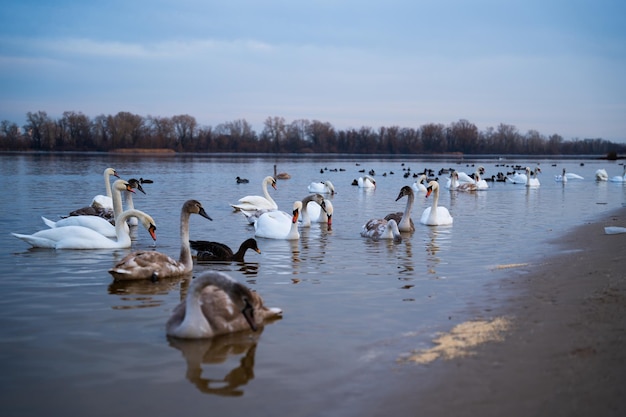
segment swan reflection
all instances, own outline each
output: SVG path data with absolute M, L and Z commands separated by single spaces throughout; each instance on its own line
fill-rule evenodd
M 208 339 L 187 340 L 168 337 L 169 345 L 181 351 L 185 359 L 187 368 L 185 376 L 201 393 L 225 396 L 241 396 L 245 393 L 242 387 L 254 378 L 254 367 L 256 348 L 259 336 L 264 329 L 260 328 L 253 334 L 249 332 L 241 332 Z M 241 356 L 237 365 L 232 363 L 235 356 Z

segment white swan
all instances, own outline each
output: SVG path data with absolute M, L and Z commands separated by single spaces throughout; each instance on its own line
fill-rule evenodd
M 301 227 L 310 227 L 312 220 L 312 216 L 309 216 L 309 209 L 314 211 L 313 216 L 314 214 L 316 221 L 320 215 L 319 210 L 315 210 L 318 208 L 325 213 L 326 207 L 326 203 L 323 196 L 321 194 L 315 193 L 307 196 L 301 200 L 302 205 L 301 214 Z
M 71 226 L 80 226 L 90 228 L 107 237 L 117 237 L 116 227 L 103 217 L 88 215 L 79 215 L 67 217 L 55 222 L 42 216 L 42 219 L 47 226 L 51 228 L 55 228 Z M 113 206 L 113 210 L 115 214 L 115 220 L 122 212 L 122 203 L 121 192 L 124 191 L 131 195 L 134 193 L 131 182 L 126 182 L 122 180 L 116 180 L 113 186 L 112 194 Z M 122 225 L 126 233 L 129 233 L 128 221 Z M 129 207 L 129 209 L 134 209 L 134 207 Z M 131 217 L 128 220 L 135 218 Z
M 357 183 L 358 187 L 361 188 L 371 189 L 376 188 L 376 182 L 374 178 L 368 175 L 364 175 L 366 176 L 360 177 L 358 178 Z
M 526 185 L 527 184 L 528 176 L 525 174 L 523 174 L 516 172 L 511 176 L 506 177 L 508 181 L 514 184 L 522 184 Z
M 400 212 L 392 213 L 388 214 L 384 219 L 388 221 L 394 219 L 400 232 L 411 232 L 415 231 L 415 227 L 413 221 L 410 216 L 414 204 L 415 196 L 413 190 L 410 186 L 403 186 L 400 191 L 395 201 L 397 202 L 399 200 L 403 197 L 407 196 L 407 201 L 404 212 Z
M 363 225 L 361 232 L 361 236 L 377 241 L 381 239 L 391 239 L 395 242 L 402 242 L 402 237 L 398 228 L 396 221 L 392 219 L 388 221 L 384 219 L 370 219 L 367 223 Z
M 112 175 L 118 178 L 120 178 L 115 169 L 109 167 L 105 169 L 103 174 L 104 178 L 105 185 L 106 195 L 97 195 L 92 199 L 91 206 L 95 208 L 101 208 L 107 210 L 113 210 L 112 193 L 110 181 L 110 176 Z
M 235 280 L 225 273 L 216 271 L 207 271 L 193 280 L 189 286 L 185 300 L 175 307 L 166 324 L 166 334 L 171 337 L 191 339 L 209 338 L 219 335 L 242 331 L 248 329 L 255 331 L 267 320 L 282 317 L 282 310 L 278 308 L 269 308 L 265 306 L 260 295 Z
M 481 177 L 481 171 L 479 170 L 475 172 L 474 177 L 474 181 L 477 190 L 485 190 L 489 188 L 488 182 Z
M 447 183 L 446 187 L 452 191 L 473 192 L 478 190 L 478 185 L 474 182 L 469 182 L 459 183 L 458 178 L 458 171 L 453 171 L 450 173 L 450 177 Z
M 336 193 L 334 186 L 331 181 L 327 180 L 322 182 L 311 182 L 307 188 L 309 192 L 313 193 L 328 194 L 334 195 Z
M 595 173 L 596 182 L 597 181 L 608 181 L 608 174 L 606 170 L 604 169 L 598 169 Z
M 125 192 L 126 209 L 135 209 L 133 198 L 134 192 Z M 140 182 L 142 181 L 132 178 L 128 180 L 128 182 L 132 188 L 136 188 L 144 194 L 146 194 Z M 132 226 L 136 226 L 138 223 L 138 218 L 132 217 L 128 219 L 127 223 Z M 114 215 L 117 217 L 117 214 Z
M 213 220 L 207 214 L 201 204 L 196 200 L 187 200 L 182 207 L 180 217 L 180 225 L 179 230 L 181 242 L 181 247 L 179 260 L 177 261 L 165 254 L 154 251 L 140 251 L 131 253 L 126 256 L 112 268 L 108 272 L 112 275 L 115 280 L 126 280 L 149 279 L 155 281 L 161 278 L 165 278 L 178 277 L 190 273 L 193 268 L 193 263 L 189 240 L 189 219 L 191 214 L 197 214 L 209 220 Z
M 307 209 L 312 223 L 327 223 L 329 231 L 332 227 L 332 217 L 334 209 L 331 201 L 325 198 L 324 202 L 325 210 L 318 204 L 313 204 L 309 203 Z
M 430 197 L 430 193 L 434 193 L 433 202 L 432 206 L 425 209 L 421 217 L 420 222 L 425 225 L 431 226 L 442 225 L 450 225 L 453 223 L 453 219 L 446 207 L 438 206 L 439 194 L 439 185 L 437 181 L 430 181 L 428 184 L 426 198 Z
M 299 239 L 300 235 L 298 229 L 298 220 L 302 207 L 302 201 L 294 201 L 293 208 L 292 216 L 286 213 L 278 210 L 266 212 L 260 216 L 254 224 L 255 230 L 255 236 L 264 238 L 294 240 Z
M 131 245 L 131 239 L 129 234 L 123 225 L 129 217 L 134 216 L 138 217 L 143 226 L 148 230 L 152 238 L 156 240 L 155 232 L 156 228 L 154 221 L 149 215 L 138 210 L 127 210 L 119 216 L 116 228 L 117 236 L 117 240 L 113 240 L 106 237 L 94 230 L 86 227 L 78 226 L 69 226 L 42 230 L 32 235 L 26 235 L 11 233 L 16 237 L 30 244 L 31 246 L 40 248 L 71 249 L 81 250 L 84 249 L 118 249 L 129 248 Z
M 264 196 L 255 196 L 257 195 L 245 196 L 238 200 L 238 204 L 230 204 L 236 210 L 254 211 L 261 209 L 277 210 L 278 206 L 277 205 L 268 192 L 267 187 L 269 184 L 276 190 L 276 181 L 271 175 L 264 178 L 262 184 L 262 188 Z
M 525 168 L 527 179 L 526 186 L 529 187 L 538 187 L 540 186 L 540 182 L 537 176 L 541 169 L 537 168 L 536 168 L 533 173 L 532 175 L 529 167 Z
M 414 192 L 418 193 L 423 192 L 421 193 L 426 193 L 426 187 L 423 183 L 424 180 L 426 180 L 426 175 L 422 174 L 417 178 L 417 179 L 411 186 Z
M 555 175 L 555 181 L 558 182 L 567 183 L 568 179 L 566 174 L 566 170 L 564 167 L 562 170 L 562 174 L 560 175 Z
M 617 182 L 622 183 L 626 182 L 626 164 L 624 167 L 623 175 L 621 176 L 614 176 L 610 178 L 609 179 L 610 182 Z

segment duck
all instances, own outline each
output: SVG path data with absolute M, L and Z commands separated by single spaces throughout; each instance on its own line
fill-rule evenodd
M 279 173 L 277 175 L 277 166 L 275 163 L 273 167 L 274 169 L 274 178 L 283 180 L 290 179 L 291 177 L 291 175 L 285 172 Z
M 318 193 L 314 193 L 316 194 L 311 194 L 305 197 L 301 200 L 302 205 L 301 216 L 301 227 L 311 227 L 312 217 L 318 220 L 320 216 L 320 211 L 326 212 L 326 202 L 323 196 Z M 309 211 L 313 211 L 313 216 L 309 216 Z
M 368 175 L 363 175 L 365 176 L 360 177 L 357 179 L 357 183 L 359 188 L 371 189 L 375 189 L 376 187 L 376 182 L 374 178 L 372 176 Z
M 167 336 L 175 338 L 190 339 L 202 339 L 247 330 L 257 331 L 266 321 L 282 317 L 282 309 L 266 307 L 261 296 L 235 280 L 226 273 L 218 271 L 207 271 L 191 281 L 184 300 L 175 307 L 165 326 Z
M 101 208 L 107 210 L 113 210 L 112 193 L 110 181 L 110 177 L 113 176 L 119 178 L 117 171 L 113 168 L 109 167 L 104 170 L 103 176 L 104 178 L 106 195 L 96 195 L 92 200 L 90 205 L 95 208 Z
M 123 249 L 131 247 L 131 240 L 129 232 L 124 226 L 127 219 L 132 216 L 139 218 L 140 222 L 148 231 L 153 240 L 156 240 L 156 226 L 152 217 L 141 211 L 132 209 L 123 212 L 119 217 L 119 220 L 116 226 L 117 239 L 111 239 L 90 228 L 74 225 L 67 226 L 42 230 L 30 235 L 11 233 L 16 237 L 28 243 L 33 247 L 40 248 L 83 250 L 94 249 Z
M 209 220 L 213 220 L 208 215 L 200 202 L 191 198 L 182 205 L 180 216 L 180 228 L 179 228 L 181 243 L 180 255 L 178 261 L 163 253 L 155 251 L 137 251 L 129 254 L 107 271 L 113 276 L 114 280 L 143 280 L 148 279 L 156 281 L 162 278 L 170 278 L 182 276 L 191 273 L 193 268 L 193 263 L 189 241 L 189 219 L 191 214 L 197 214 Z
M 88 215 L 78 215 L 64 218 L 56 222 L 42 216 L 43 222 L 50 228 L 55 228 L 71 226 L 80 226 L 89 228 L 94 230 L 106 237 L 112 238 L 117 236 L 116 228 L 111 222 L 100 216 Z M 122 203 L 121 192 L 125 191 L 130 195 L 134 194 L 133 187 L 134 184 L 129 180 L 128 184 L 122 180 L 116 180 L 114 184 L 112 192 L 113 208 L 116 219 L 122 212 Z M 129 229 L 128 222 L 122 225 L 126 233 L 129 233 Z M 135 217 L 131 217 L 127 220 L 136 219 Z M 134 209 L 133 205 L 128 209 Z
M 264 196 L 260 196 L 252 195 L 243 197 L 238 200 L 238 204 L 230 204 L 236 211 L 240 210 L 245 211 L 253 211 L 261 209 L 277 210 L 278 206 L 277 205 L 268 192 L 267 187 L 269 184 L 276 190 L 276 180 L 271 176 L 266 176 L 262 182 L 262 188 Z
M 608 174 L 606 170 L 607 169 L 598 169 L 597 171 L 596 169 L 595 175 L 596 181 L 608 181 Z
M 397 202 L 399 200 L 403 197 L 407 196 L 407 201 L 404 212 L 400 212 L 392 213 L 388 214 L 384 219 L 388 221 L 392 219 L 396 221 L 398 228 L 400 232 L 411 232 L 415 231 L 415 227 L 413 221 L 410 216 L 414 204 L 415 196 L 412 187 L 408 186 L 403 186 L 400 191 L 395 201 Z
M 245 178 L 242 178 L 238 176 L 236 178 L 236 183 L 239 184 L 249 183 L 249 180 Z
M 334 186 L 331 181 L 327 180 L 326 181 L 314 182 L 310 183 L 307 188 L 309 192 L 314 193 L 327 194 L 334 195 L 336 192 Z
M 381 219 L 371 219 L 362 226 L 361 236 L 369 238 L 375 241 L 382 239 L 391 239 L 395 242 L 398 243 L 402 241 L 402 237 L 398 228 L 397 222 L 393 219 L 389 220 Z
M 434 193 L 433 202 L 432 206 L 425 209 L 422 214 L 420 221 L 422 224 L 430 226 L 447 225 L 453 225 L 453 219 L 446 207 L 440 206 L 438 205 L 439 195 L 439 185 L 437 181 L 430 181 L 428 184 L 426 198 L 427 198 Z
M 253 238 L 249 238 L 242 242 L 237 252 L 233 252 L 231 248 L 222 243 L 210 241 L 197 240 L 190 240 L 190 247 L 197 251 L 196 258 L 199 261 L 225 261 L 244 262 L 244 256 L 247 250 L 250 249 L 260 254 L 261 252 L 257 245 L 257 241 Z
M 279 210 L 270 211 L 262 214 L 254 224 L 255 232 L 255 237 L 274 239 L 297 240 L 300 236 L 298 229 L 298 220 L 302 207 L 302 202 L 298 200 L 293 203 L 293 210 L 291 215 Z

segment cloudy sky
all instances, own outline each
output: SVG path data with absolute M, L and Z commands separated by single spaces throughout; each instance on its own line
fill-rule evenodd
M 90 117 L 126 111 L 145 116 L 193 115 L 205 127 L 245 118 L 259 134 L 267 117 L 284 117 L 287 123 L 299 119 L 326 121 L 338 129 L 385 126 L 418 127 L 426 123 L 450 124 L 464 118 L 483 130 L 503 123 L 516 126 L 521 133 L 534 129 L 547 136 L 556 133 L 567 139 L 599 138 L 626 143 L 626 8 L 621 0 L 387 0 L 383 1 L 301 0 L 136 0 L 130 1 L 4 0 L 0 18 L 0 119 L 24 124 L 26 112 L 44 111 L 55 119 L 65 111 L 81 112 Z

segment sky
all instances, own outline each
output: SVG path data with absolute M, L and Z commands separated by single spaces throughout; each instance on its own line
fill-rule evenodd
M 522 135 L 532 129 L 547 137 L 556 133 L 566 140 L 596 138 L 626 143 L 626 4 L 621 0 L 387 0 L 383 1 L 299 0 L 123 0 L 117 1 L 35 0 L 5 0 L 0 15 L 0 119 L 24 125 L 27 112 L 45 111 L 51 118 L 60 118 L 65 111 L 81 112 L 91 118 L 125 111 L 143 116 L 166 117 L 187 114 L 206 127 L 244 119 L 260 134 L 268 117 L 283 117 L 287 123 L 303 119 L 327 122 L 338 129 L 390 126 L 417 128 L 428 123 L 450 124 L 465 119 L 483 131 L 501 124 L 514 125 Z

